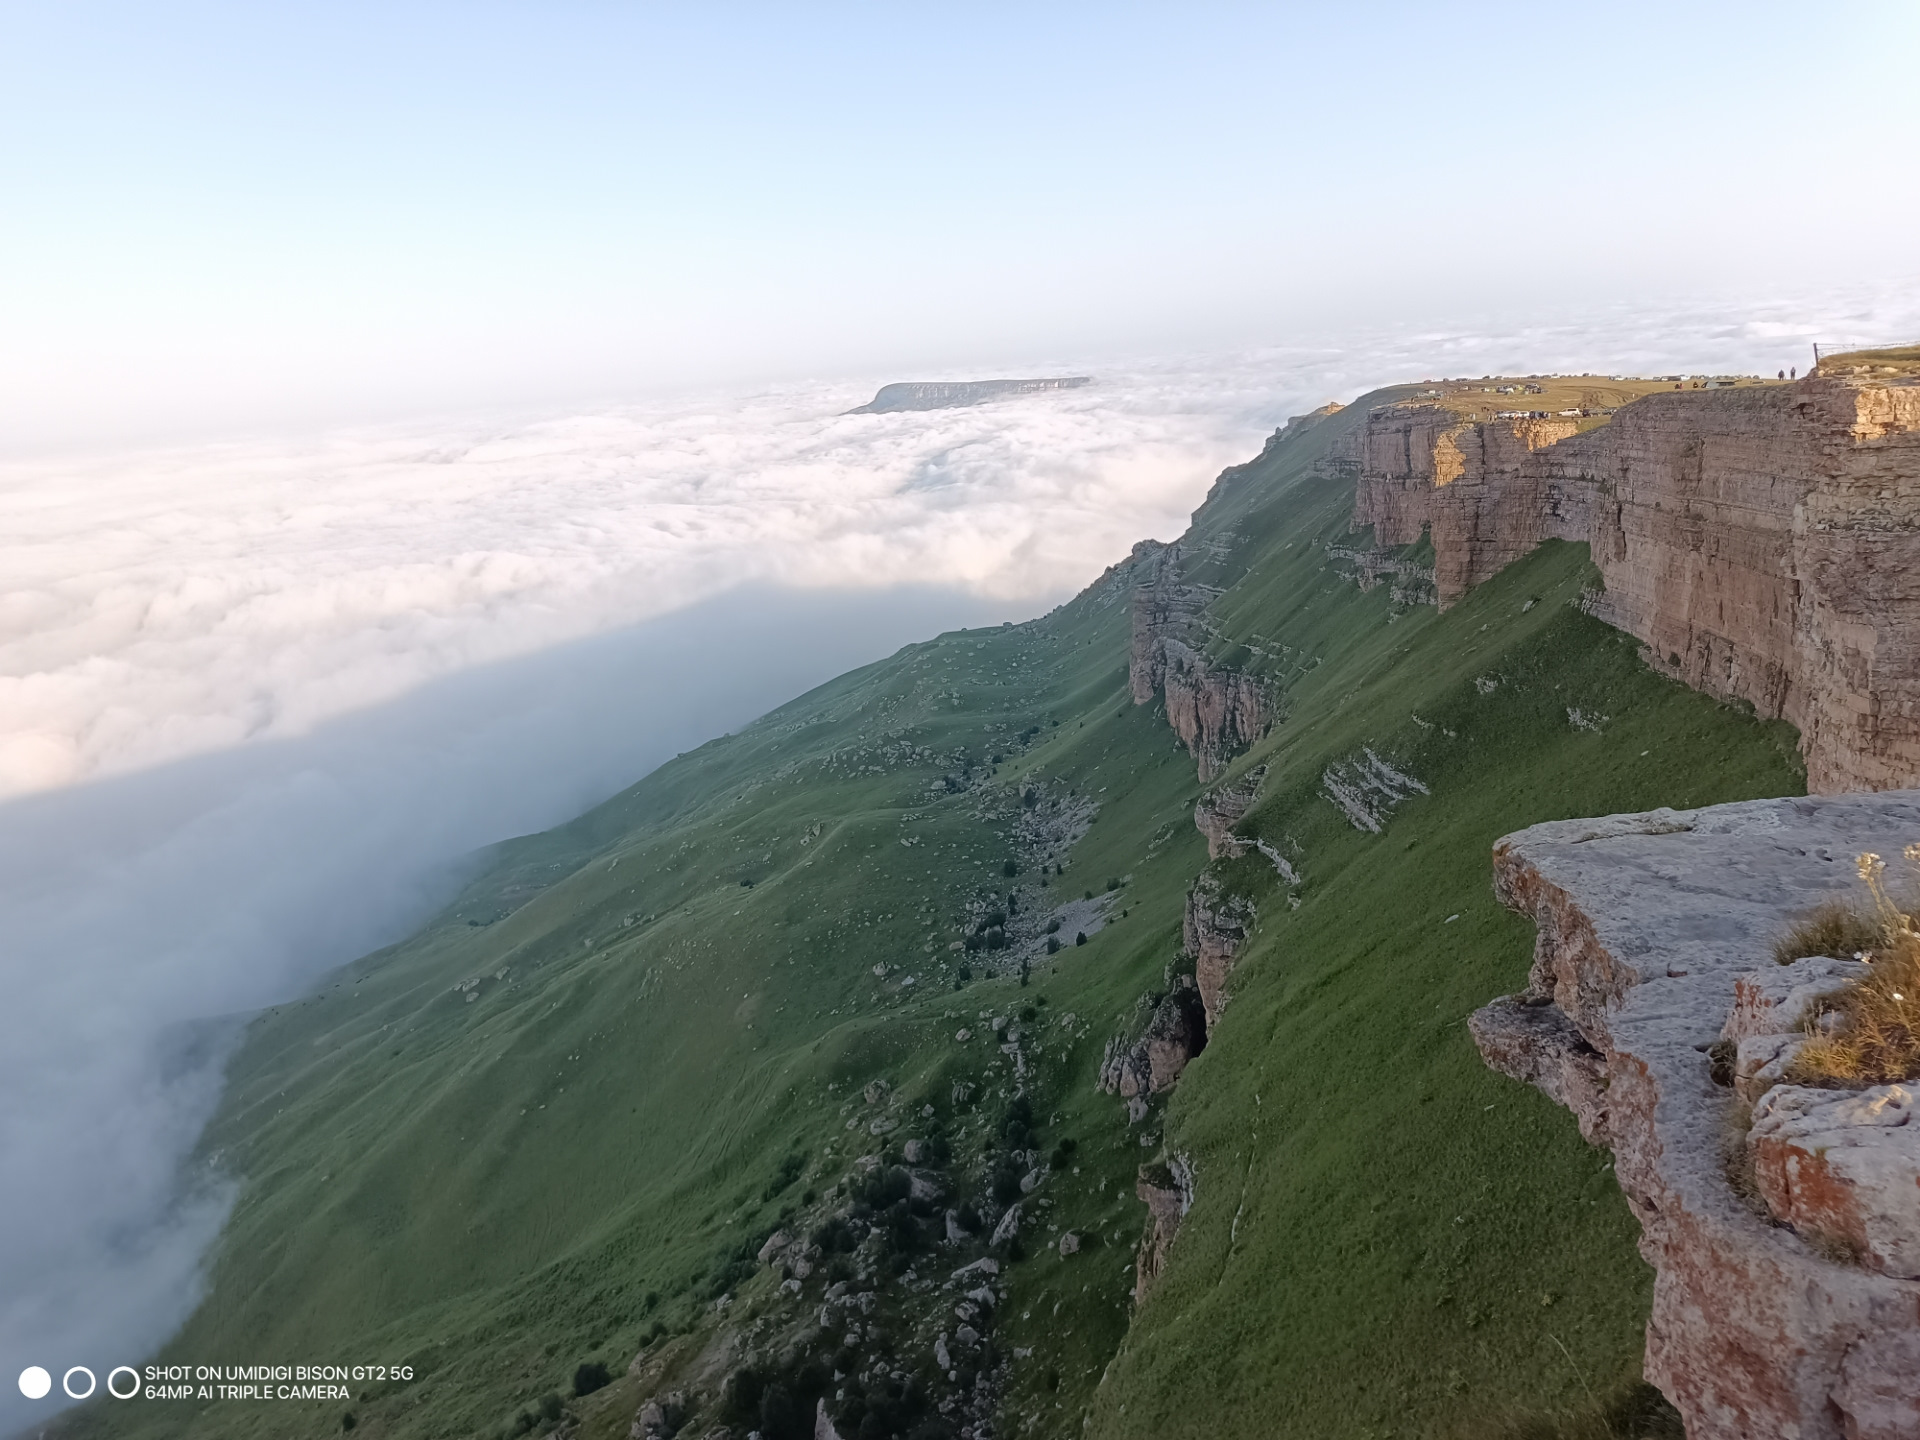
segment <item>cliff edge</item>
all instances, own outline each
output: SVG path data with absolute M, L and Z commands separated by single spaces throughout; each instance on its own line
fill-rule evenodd
M 1829 363 L 1795 384 L 1675 391 L 1633 400 L 1595 428 L 1578 411 L 1472 418 L 1456 404 L 1418 399 L 1375 407 L 1343 462 L 1357 474 L 1353 527 L 1372 526 L 1377 546 L 1401 546 L 1431 536 L 1438 603 L 1443 607 L 1548 538 L 1587 542 L 1605 587 L 1590 599 L 1593 613 L 1644 641 L 1647 663 L 1703 691 L 1750 703 L 1763 718 L 1785 718 L 1800 729 L 1810 789 L 1819 793 L 1887 789 L 1920 781 L 1920 542 L 1920 378 L 1907 366 Z
M 1862 1092 L 1810 1091 L 1741 1074 L 1774 1041 L 1798 1030 L 1810 1002 L 1833 985 L 1836 961 L 1817 957 L 1776 966 L 1770 949 L 1794 916 L 1853 887 L 1853 857 L 1863 849 L 1895 854 L 1920 833 L 1920 790 L 1875 795 L 1774 800 L 1540 824 L 1501 839 L 1494 849 L 1498 898 L 1535 921 L 1539 939 L 1527 990 L 1477 1011 L 1469 1025 L 1486 1062 L 1571 1108 L 1588 1140 L 1612 1147 L 1617 1180 L 1642 1228 L 1641 1251 L 1657 1271 L 1644 1370 L 1682 1413 L 1690 1440 L 1911 1440 L 1920 1433 L 1920 1129 L 1908 1086 Z M 1750 1127 L 1744 1098 L 1762 1090 Z

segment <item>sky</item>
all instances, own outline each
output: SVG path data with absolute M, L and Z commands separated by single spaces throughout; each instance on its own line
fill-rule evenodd
M 1258 345 L 1317 322 L 1521 325 L 1545 307 L 1569 314 L 1666 298 L 1775 297 L 1846 281 L 1913 282 L 1920 193 L 1887 164 L 1886 143 L 1920 123 L 1920 10 L 1902 0 L 1845 4 L 1127 4 L 974 5 L 537 3 L 116 4 L 0 5 L 0 445 L 36 451 L 494 405 L 572 404 L 701 386 Z
M 186 1167 L 240 1021 L 431 914 L 479 846 L 564 820 L 671 757 L 842 671 L 945 628 L 1028 617 L 1073 594 L 1142 537 L 1175 537 L 1221 467 L 1248 457 L 1286 416 L 1396 380 L 1508 372 L 1767 372 L 1809 360 L 1811 344 L 1920 339 L 1919 190 L 1891 181 L 1885 140 L 1920 121 L 1914 7 L 1486 7 L 505 5 L 0 4 L 0 989 L 0 1366 L 135 1363 L 188 1312 L 234 1178 Z M 845 415 L 890 379 L 1089 373 L 1090 387 L 946 412 Z M 0 1431 L 46 1415 L 0 1384 Z

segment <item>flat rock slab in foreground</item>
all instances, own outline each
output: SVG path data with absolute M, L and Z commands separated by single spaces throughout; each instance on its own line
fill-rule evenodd
M 1540 932 L 1528 993 L 1490 1004 L 1469 1022 L 1489 1065 L 1535 1084 L 1574 1112 L 1585 1136 L 1614 1150 L 1616 1175 L 1643 1230 L 1641 1250 L 1657 1272 L 1646 1350 L 1646 1374 L 1682 1411 L 1690 1440 L 1920 1440 L 1920 1222 L 1920 1118 L 1908 1125 L 1920 1087 L 1885 1086 L 1855 1095 L 1768 1084 L 1765 1074 L 1742 1077 L 1759 1119 L 1752 1133 L 1723 1050 L 1720 1084 L 1707 1050 L 1725 1037 L 1751 1068 L 1798 1029 L 1803 997 L 1831 989 L 1831 962 L 1803 962 L 1782 976 L 1770 952 L 1795 915 L 1828 898 L 1857 893 L 1854 856 L 1867 850 L 1893 859 L 1920 836 L 1920 790 L 1774 800 L 1533 826 L 1495 845 L 1496 889 L 1504 903 L 1534 918 Z M 1823 1168 L 1810 1190 L 1807 1167 L 1829 1153 L 1846 1162 Z

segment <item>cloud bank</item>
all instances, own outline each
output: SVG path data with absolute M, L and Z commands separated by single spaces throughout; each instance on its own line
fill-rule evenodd
M 1612 317 L 1514 332 L 1377 333 L 1243 354 L 1099 365 L 1021 361 L 999 373 L 1094 372 L 1094 387 L 954 411 L 847 417 L 884 378 L 513 421 L 465 420 L 284 442 L 0 465 L 0 796 L 0 1122 L 0 1366 L 134 1363 L 180 1321 L 231 1196 L 220 1176 L 183 1173 L 182 1163 L 217 1099 L 222 1056 L 245 1012 L 296 993 L 321 972 L 402 934 L 445 897 L 460 857 L 493 840 L 561 821 L 682 750 L 840 671 L 942 628 L 1030 614 L 1078 589 L 1143 535 L 1174 536 L 1221 465 L 1245 458 L 1284 416 L 1392 380 L 1505 371 L 1712 371 L 1805 365 L 1809 336 L 1832 343 L 1920 334 L 1920 303 L 1838 295 L 1819 301 Z M 0 1429 L 51 1414 L 6 1391 Z

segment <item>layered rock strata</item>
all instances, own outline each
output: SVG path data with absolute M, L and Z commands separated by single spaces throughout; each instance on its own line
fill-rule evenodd
M 1764 718 L 1784 717 L 1800 729 L 1811 789 L 1826 793 L 1899 787 L 1920 781 L 1920 376 L 1815 375 L 1790 385 L 1658 394 L 1622 406 L 1609 423 L 1581 434 L 1573 417 L 1470 420 L 1435 402 L 1380 406 L 1358 433 L 1355 527 L 1372 526 L 1379 546 L 1407 545 L 1430 533 L 1438 603 L 1443 607 L 1550 537 L 1588 543 L 1605 584 L 1593 612 L 1645 642 L 1649 662 L 1700 690 L 1750 702 Z
M 1254 676 L 1210 664 L 1203 653 L 1207 636 L 1206 611 L 1219 592 L 1209 587 L 1184 581 L 1179 572 L 1179 546 L 1149 544 L 1136 547 L 1133 560 L 1143 580 L 1134 588 L 1129 673 L 1133 703 L 1144 704 L 1163 697 L 1169 723 L 1194 758 L 1200 780 L 1211 781 L 1233 757 L 1264 734 L 1272 718 L 1264 687 Z
M 1725 1048 L 1806 1025 L 1844 970 L 1825 958 L 1769 970 L 1771 946 L 1795 916 L 1853 887 L 1857 852 L 1897 853 L 1920 834 L 1920 791 L 1747 802 L 1704 809 L 1541 824 L 1502 839 L 1495 848 L 1496 890 L 1503 902 L 1535 919 L 1539 938 L 1527 992 L 1487 1007 L 1469 1023 L 1485 1059 L 1495 1068 L 1536 1085 L 1573 1110 L 1585 1136 L 1612 1147 L 1619 1184 L 1642 1227 L 1641 1251 L 1657 1271 L 1644 1371 L 1682 1412 L 1690 1440 L 1915 1440 L 1920 1428 L 1920 1218 L 1920 1136 L 1911 1095 L 1773 1086 L 1764 1091 L 1743 1134 L 1746 1105 L 1731 1087 Z

